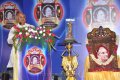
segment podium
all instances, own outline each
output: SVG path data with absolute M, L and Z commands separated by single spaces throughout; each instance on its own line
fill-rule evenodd
M 51 32 L 53 31 L 52 30 L 48 28 L 46 28 L 42 26 L 41 26 L 34 28 L 30 26 L 28 27 L 19 28 L 16 26 L 13 27 L 16 29 L 14 33 L 15 35 L 13 39 L 14 44 L 13 45 L 14 47 L 12 51 L 13 53 L 13 62 L 14 60 L 13 69 L 13 80 L 51 80 L 52 77 L 51 72 L 51 57 L 50 52 L 53 47 L 54 43 L 55 39 L 54 41 L 55 34 Z
M 52 77 L 51 72 L 51 57 L 50 52 L 53 47 L 54 43 L 54 37 L 57 36 L 53 33 L 52 33 L 51 29 L 43 27 L 44 26 L 40 26 L 35 28 L 28 26 L 30 27 L 17 28 L 19 27 L 15 26 L 13 27 L 17 30 L 14 32 L 15 36 L 13 38 L 13 51 L 12 49 L 13 55 L 13 62 L 14 60 L 13 69 L 13 80 L 51 80 Z

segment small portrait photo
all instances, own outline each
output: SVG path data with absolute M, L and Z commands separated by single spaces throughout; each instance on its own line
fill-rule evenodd
M 54 6 L 50 5 L 44 5 L 42 9 L 42 13 L 43 17 L 50 18 L 51 17 L 55 17 L 55 11 Z
M 0 12 L 0 22 L 4 21 L 3 20 L 3 12 Z
M 46 62 L 45 57 L 43 56 L 41 56 L 41 65 L 44 66 Z
M 91 11 L 87 11 L 85 16 L 87 17 L 85 17 L 86 19 L 85 18 L 87 25 L 90 25 L 91 21 L 91 17 L 92 19 L 90 12 Z
M 36 10 L 35 14 L 36 12 L 37 19 L 40 19 L 40 13 L 41 15 L 40 8 L 41 7 L 37 6 Z
M 31 64 L 34 65 L 40 64 L 39 56 L 35 55 L 32 55 L 31 58 Z
M 99 23 L 108 22 L 109 20 L 109 11 L 107 7 L 98 7 L 94 9 L 93 12 L 93 21 Z
M 57 6 L 57 10 L 56 11 L 58 19 L 59 18 L 61 17 L 61 11 L 60 6 Z
M 111 19 L 113 23 L 116 23 L 117 19 L 117 14 L 118 16 L 116 9 L 114 7 L 111 11 Z
M 98 49 L 96 55 L 97 59 L 102 62 L 104 63 L 105 62 L 108 60 L 110 55 L 108 49 L 106 47 L 102 46 L 98 47 Z
M 4 17 L 5 15 L 5 20 L 10 20 L 8 21 L 12 20 L 15 20 L 15 10 L 13 9 L 6 9 L 4 13 L 5 14 Z

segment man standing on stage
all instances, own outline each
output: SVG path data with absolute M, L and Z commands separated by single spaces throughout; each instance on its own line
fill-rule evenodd
M 20 13 L 17 13 L 16 18 L 16 20 L 18 24 L 16 25 L 18 28 L 29 27 L 29 26 L 34 27 L 34 26 L 26 23 L 26 19 L 25 16 L 22 12 L 18 12 Z M 7 40 L 8 44 L 13 44 L 13 39 L 15 35 L 14 33 L 16 29 L 13 27 L 12 27 L 9 33 L 8 38 Z M 14 47 L 12 47 L 12 48 L 9 61 L 7 67 L 8 68 L 12 68 L 14 63 L 13 56 L 14 51 Z

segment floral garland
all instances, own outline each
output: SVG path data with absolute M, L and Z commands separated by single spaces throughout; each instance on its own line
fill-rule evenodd
M 99 65 L 107 65 L 113 60 L 114 56 L 112 54 L 110 57 L 106 62 L 103 62 L 98 59 L 92 54 L 90 54 L 90 57 Z
M 42 27 L 40 26 L 35 28 L 30 26 L 26 27 L 28 26 L 21 28 L 20 28 L 16 26 L 14 26 L 15 30 L 14 35 L 15 33 L 14 40 L 14 46 L 17 51 L 17 47 L 19 44 L 20 42 L 22 46 L 23 45 L 24 45 L 25 42 L 29 43 L 33 43 L 31 42 L 38 44 L 39 44 L 39 43 L 44 45 L 44 43 L 47 43 L 49 47 L 49 50 L 52 50 L 50 49 L 55 47 L 53 46 L 55 41 L 54 41 L 56 36 L 53 32 L 52 34 L 52 30 L 49 28 Z M 19 40 L 18 44 L 15 43 L 15 39 L 16 41 L 18 38 Z

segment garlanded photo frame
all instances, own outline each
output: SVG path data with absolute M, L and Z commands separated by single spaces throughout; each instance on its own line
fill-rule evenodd
M 10 29 L 16 24 L 16 15 L 18 11 L 19 13 L 19 10 L 16 4 L 12 2 L 7 2 L 3 3 L 0 7 L 0 21 L 4 28 L 9 30 Z

